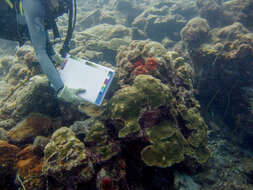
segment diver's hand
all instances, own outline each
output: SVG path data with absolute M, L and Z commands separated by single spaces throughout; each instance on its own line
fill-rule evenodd
M 79 102 L 83 102 L 84 100 L 80 97 L 78 95 L 79 93 L 83 93 L 87 90 L 83 89 L 77 89 L 69 88 L 66 86 L 64 86 L 63 89 L 60 90 L 57 95 L 58 98 L 66 102 L 75 103 Z

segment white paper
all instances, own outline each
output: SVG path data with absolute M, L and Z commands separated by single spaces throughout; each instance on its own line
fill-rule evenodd
M 111 69 L 86 60 L 76 60 L 71 58 L 67 58 L 65 61 L 65 65 L 63 69 L 59 72 L 64 84 L 68 87 L 73 88 L 81 88 L 86 90 L 86 92 L 79 95 L 83 98 L 83 99 L 87 101 L 100 106 L 106 93 L 109 87 L 114 75 L 114 70 Z M 104 91 L 102 88 L 105 87 Z M 107 81 L 106 83 L 105 85 L 105 81 Z

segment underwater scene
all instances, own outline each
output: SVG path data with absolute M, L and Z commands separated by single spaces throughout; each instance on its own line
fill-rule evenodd
M 253 190 L 253 0 L 1 0 L 0 5 L 0 190 Z M 114 72 L 113 78 L 105 89 L 103 103 L 99 105 L 80 97 L 80 93 L 88 94 L 91 90 L 85 87 L 90 86 L 95 89 L 99 77 L 91 72 L 81 72 L 84 78 L 89 75 L 89 80 L 83 80 L 79 89 L 67 85 L 58 71 L 67 68 L 69 57 L 75 59 L 80 66 L 82 60 L 87 60 L 87 67 L 95 63 Z

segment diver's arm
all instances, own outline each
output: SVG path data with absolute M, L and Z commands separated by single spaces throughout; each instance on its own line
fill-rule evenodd
M 41 4 L 41 0 L 23 0 L 23 10 L 24 14 L 28 27 L 32 43 L 34 47 L 39 60 L 40 65 L 43 71 L 47 76 L 50 82 L 53 86 L 57 93 L 58 92 L 65 86 L 64 85 L 59 75 L 59 74 L 54 66 L 47 53 L 47 33 L 45 29 L 44 22 L 44 18 L 45 10 L 44 10 L 42 5 Z

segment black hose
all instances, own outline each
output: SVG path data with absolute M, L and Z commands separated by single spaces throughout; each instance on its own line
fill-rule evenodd
M 76 11 L 77 7 L 76 4 L 76 0 L 71 0 L 71 2 L 69 2 L 68 9 L 69 14 L 68 29 L 67 33 L 62 49 L 61 48 L 60 53 L 62 57 L 66 57 L 66 56 L 70 49 L 69 47 L 71 38 L 72 38 L 72 35 L 75 27 L 76 21 L 76 16 L 77 12 Z

